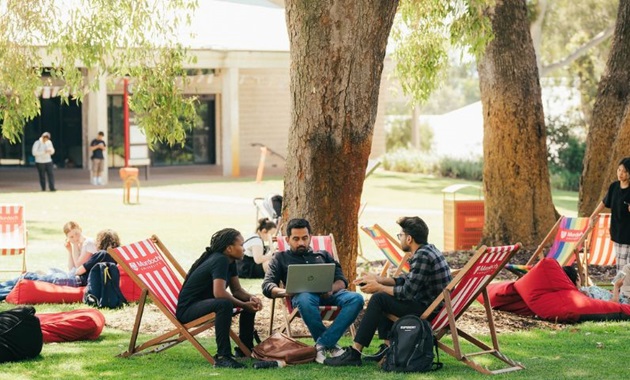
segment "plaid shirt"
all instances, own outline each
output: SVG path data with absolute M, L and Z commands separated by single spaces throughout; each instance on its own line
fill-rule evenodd
M 425 305 L 427 308 L 443 290 L 452 279 L 450 269 L 442 253 L 433 244 L 427 244 L 420 247 L 410 259 L 410 272 L 395 278 L 394 297 L 399 300 L 406 301 L 413 301 Z

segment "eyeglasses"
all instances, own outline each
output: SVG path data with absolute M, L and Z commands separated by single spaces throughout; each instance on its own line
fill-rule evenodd
M 405 237 L 405 233 L 404 232 L 402 233 L 398 233 L 397 236 L 400 241 L 403 237 L 404 235 Z

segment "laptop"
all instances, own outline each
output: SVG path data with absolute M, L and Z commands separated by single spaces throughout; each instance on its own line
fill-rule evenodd
M 293 264 L 288 266 L 286 286 L 286 292 L 291 294 L 304 293 L 326 293 L 331 291 L 334 280 L 335 268 L 335 263 L 325 263 L 321 264 Z

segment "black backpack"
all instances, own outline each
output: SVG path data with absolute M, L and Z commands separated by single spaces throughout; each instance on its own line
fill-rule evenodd
M 89 272 L 87 283 L 83 300 L 85 304 L 102 308 L 116 308 L 120 307 L 127 302 L 122 294 L 119 286 L 120 278 L 120 274 L 116 264 L 109 262 L 99 262 Z
M 35 315 L 35 309 L 31 306 L 25 306 L 1 312 L 0 313 L 0 363 L 25 360 L 37 357 L 41 352 L 43 344 L 43 336 L 39 319 Z
M 437 341 L 433 335 L 432 329 L 429 322 L 413 315 L 408 315 L 400 318 L 393 325 L 388 337 L 390 342 L 390 346 L 383 361 L 382 370 L 390 372 L 426 372 L 443 368 L 442 364 L 439 360 L 439 356 L 437 348 Z M 437 356 L 437 362 L 433 363 L 434 357 L 433 349 Z

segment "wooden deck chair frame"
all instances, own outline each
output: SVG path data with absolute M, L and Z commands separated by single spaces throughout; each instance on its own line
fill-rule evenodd
M 0 256 L 21 256 L 21 269 L 1 269 L 0 272 L 10 272 L 25 273 L 27 269 L 26 266 L 26 255 L 28 239 L 26 225 L 24 209 L 24 205 L 18 204 L 0 204 Z M 1 268 L 7 268 L 3 264 Z
M 553 242 L 563 220 L 568 219 L 567 217 L 562 216 L 557 221 L 552 228 L 539 245 L 531 257 L 525 265 L 527 267 L 532 267 L 540 260 L 545 257 L 544 250 L 549 244 Z M 584 276 L 586 272 L 583 266 L 583 260 L 580 256 L 580 250 L 583 246 L 592 228 L 589 226 L 578 240 L 574 244 L 575 247 L 572 252 L 575 258 L 581 278 L 583 284 L 585 280 Z M 558 261 L 561 266 L 566 266 L 571 255 L 568 255 L 564 261 Z M 521 278 L 523 274 L 506 268 Z M 589 219 L 587 218 L 570 218 L 573 219 Z
M 380 274 L 381 277 L 386 277 L 388 274 L 391 267 L 396 268 L 392 276 L 395 277 L 399 276 L 403 272 L 409 272 L 404 270 L 405 266 L 409 267 L 408 260 L 411 255 L 410 252 L 403 252 L 401 244 L 398 240 L 393 237 L 379 225 L 377 223 L 371 227 L 362 226 L 361 228 L 375 243 L 383 253 L 383 254 L 387 259 L 383 268 Z M 381 235 L 381 238 L 386 239 L 388 244 L 394 252 L 400 259 L 398 263 L 394 261 L 386 254 L 381 246 L 384 242 L 378 242 L 379 237 L 375 237 L 370 230 L 372 230 Z
M 178 321 L 172 311 L 162 302 L 158 296 L 136 273 L 132 268 L 129 262 L 122 257 L 120 250 L 150 242 L 171 270 L 175 269 L 180 278 L 185 278 L 186 273 L 162 242 L 157 236 L 153 235 L 150 239 L 114 249 L 109 248 L 108 252 L 118 263 L 142 291 L 130 340 L 128 350 L 117 356 L 126 357 L 161 352 L 185 341 L 189 341 L 201 354 L 209 362 L 214 364 L 214 358 L 201 344 L 195 337 L 200 333 L 214 327 L 216 313 L 211 313 L 185 324 Z M 149 297 L 173 325 L 173 330 L 152 339 L 136 346 L 145 305 Z M 237 334 L 230 329 L 229 335 L 246 356 L 250 356 L 251 352 L 240 340 Z
M 291 323 L 301 316 L 297 308 L 292 308 L 289 297 L 282 297 L 282 306 L 283 320 L 282 325 L 279 331 L 293 338 L 306 338 L 312 336 L 307 334 L 299 335 L 294 333 L 291 328 Z M 333 234 L 328 235 L 311 236 L 311 248 L 318 250 L 322 250 L 321 246 L 314 246 L 316 241 L 322 241 L 328 238 L 331 245 L 325 250 L 330 253 L 336 261 L 339 261 Z M 320 306 L 319 308 L 323 320 L 334 320 L 342 308 L 335 306 Z M 273 334 L 273 328 L 276 305 L 276 299 L 272 299 L 271 305 L 272 305 L 269 329 L 269 335 Z M 278 251 L 283 251 L 289 248 L 283 236 L 278 236 L 277 240 L 278 246 Z M 353 338 L 355 335 L 355 330 L 354 325 L 350 325 L 350 331 Z M 324 244 L 324 248 L 328 244 Z
M 487 287 L 498 273 L 520 248 L 522 244 L 518 243 L 512 246 L 492 247 L 481 246 L 472 257 L 422 315 L 421 319 L 426 319 L 438 310 L 438 314 L 430 321 L 437 341 L 438 347 L 451 356 L 483 374 L 497 374 L 524 369 L 522 364 L 512 360 L 500 351 L 489 298 L 487 291 Z M 457 321 L 477 298 L 480 293 L 483 295 L 486 314 L 492 345 L 492 347 L 462 330 L 457 326 Z M 492 371 L 470 359 L 481 355 L 491 355 L 505 363 L 508 367 Z M 462 339 L 482 350 L 477 352 L 463 353 L 461 346 Z M 446 335 L 450 335 L 452 339 L 452 347 L 440 340 Z M 389 315 L 390 319 L 396 321 L 397 317 Z
M 611 213 L 601 213 L 587 240 L 587 245 L 588 249 L 583 258 L 584 260 L 583 267 L 585 271 L 585 277 L 588 281 L 589 286 L 591 282 L 588 273 L 588 265 L 599 266 L 610 266 L 616 264 L 616 256 L 614 250 L 613 243 L 610 238 L 610 223 Z

